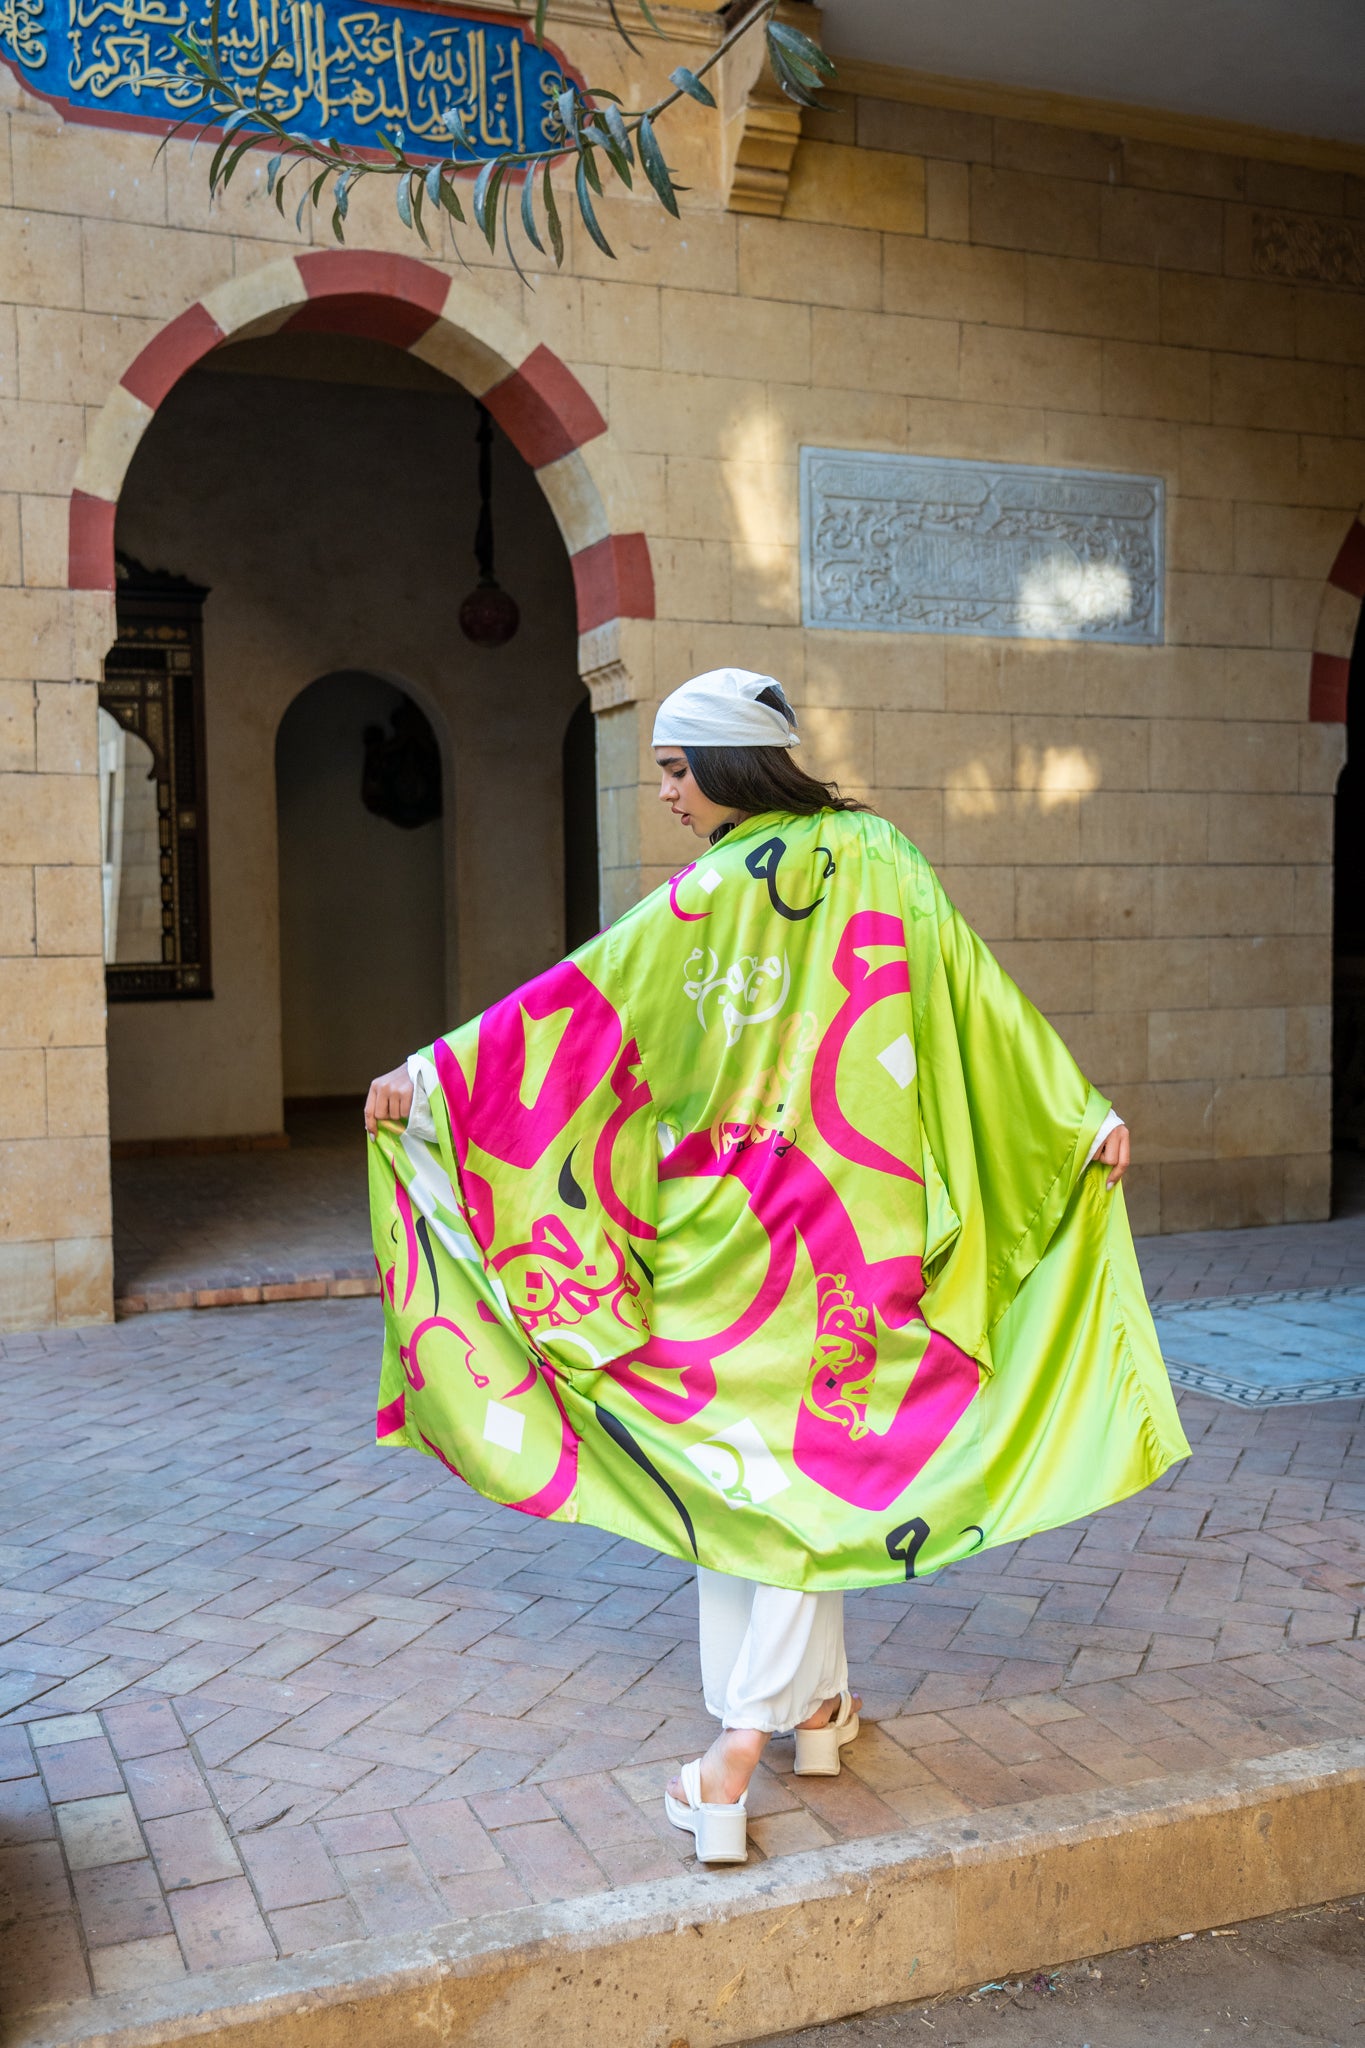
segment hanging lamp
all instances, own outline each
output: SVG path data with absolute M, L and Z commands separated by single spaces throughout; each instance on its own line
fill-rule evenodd
M 479 572 L 478 586 L 464 599 L 459 612 L 459 623 L 466 637 L 476 646 L 492 649 L 503 645 L 513 637 L 519 627 L 519 608 L 514 598 L 499 586 L 494 570 L 494 550 L 491 461 L 493 422 L 487 409 L 479 403 L 477 435 L 480 508 L 474 549 Z

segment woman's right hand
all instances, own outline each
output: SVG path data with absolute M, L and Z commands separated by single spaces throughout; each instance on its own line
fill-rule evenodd
M 369 1139 L 374 1140 L 380 1120 L 405 1124 L 411 1111 L 414 1091 L 411 1078 L 405 1064 L 372 1081 L 365 1104 L 364 1119 Z

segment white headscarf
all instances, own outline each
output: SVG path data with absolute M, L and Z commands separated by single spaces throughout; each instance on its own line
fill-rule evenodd
M 664 700 L 656 717 L 652 744 L 709 747 L 796 747 L 800 739 L 784 715 L 774 707 L 756 701 L 762 691 L 781 687 L 773 677 L 735 668 L 723 668 L 704 673 L 687 681 Z

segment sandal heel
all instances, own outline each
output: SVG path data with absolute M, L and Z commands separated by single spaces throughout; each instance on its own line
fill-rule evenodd
M 798 1728 L 794 1731 L 795 1747 L 794 1775 L 802 1776 L 838 1776 L 841 1769 L 841 1749 L 856 1738 L 860 1725 L 858 1714 L 853 1711 L 851 1695 L 845 1693 L 841 1696 L 840 1709 L 834 1720 L 818 1728 Z
M 701 1802 L 699 1765 L 699 1761 L 684 1765 L 680 1774 L 690 1803 L 684 1804 L 665 1792 L 665 1813 L 671 1824 L 693 1834 L 698 1862 L 705 1864 L 741 1864 L 747 1862 L 747 1804 L 745 1799 L 733 1804 L 709 1804 Z

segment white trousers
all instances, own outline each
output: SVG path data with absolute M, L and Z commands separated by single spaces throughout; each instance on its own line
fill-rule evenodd
M 823 1701 L 847 1689 L 842 1592 L 807 1593 L 769 1586 L 698 1567 L 699 1630 L 703 1688 L 707 1711 L 727 1728 L 748 1728 L 770 1733 L 787 1732 L 808 1718 Z

